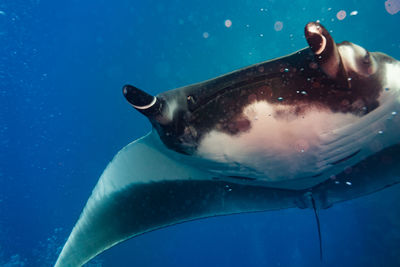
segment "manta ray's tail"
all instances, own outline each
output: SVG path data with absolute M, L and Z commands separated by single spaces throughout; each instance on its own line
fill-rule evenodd
M 317 207 L 316 209 L 316 204 L 314 199 L 311 194 L 311 199 L 314 212 L 316 220 L 318 232 L 319 241 L 320 255 L 320 259 L 322 262 L 323 258 L 322 240 L 320 225 L 320 222 Z

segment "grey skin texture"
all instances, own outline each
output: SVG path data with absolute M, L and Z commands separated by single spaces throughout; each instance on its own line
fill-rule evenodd
M 312 22 L 305 26 L 305 36 L 310 46 L 291 55 L 245 68 L 211 80 L 162 93 L 154 97 L 132 86 L 125 86 L 123 92 L 129 103 L 148 118 L 154 127 L 152 132 L 128 145 L 117 154 L 104 171 L 54 266 L 81 266 L 103 251 L 129 238 L 170 225 L 213 216 L 291 208 L 304 208 L 325 209 L 336 203 L 367 195 L 400 182 L 400 169 L 395 165 L 400 159 L 400 122 L 396 115 L 399 109 L 400 73 L 399 62 L 381 53 L 371 53 L 349 42 L 335 44 L 327 30 L 321 24 Z M 306 179 L 296 177 L 297 184 L 288 186 L 285 177 L 277 183 L 243 170 L 241 175 L 232 175 L 229 170 L 230 162 L 214 162 L 212 155 L 208 158 L 198 153 L 205 141 L 215 132 L 239 142 L 257 126 L 257 122 L 245 116 L 244 110 L 258 101 L 275 111 L 274 122 L 284 122 L 287 115 L 278 113 L 283 107 L 295 122 L 316 112 L 322 112 L 332 119 L 351 118 L 351 124 L 345 124 L 326 135 L 327 142 L 315 148 L 331 158 L 321 160 L 322 172 L 317 172 Z M 293 128 L 293 134 L 305 129 Z M 304 91 L 307 95 L 297 93 Z M 269 131 L 279 131 L 273 128 Z

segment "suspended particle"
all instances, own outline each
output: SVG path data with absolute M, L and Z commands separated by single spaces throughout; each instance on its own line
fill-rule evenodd
M 226 21 L 225 19 L 224 25 L 225 23 L 225 27 L 230 28 L 232 25 L 232 21 L 228 19 Z
M 354 10 L 356 11 L 352 11 L 350 14 L 350 16 L 356 16 L 358 13 L 358 11 Z

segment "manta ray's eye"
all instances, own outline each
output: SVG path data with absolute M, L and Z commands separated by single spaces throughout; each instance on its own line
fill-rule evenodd
M 187 95 L 187 101 L 189 105 L 193 105 L 197 103 L 196 102 L 193 96 L 189 95 L 188 97 Z

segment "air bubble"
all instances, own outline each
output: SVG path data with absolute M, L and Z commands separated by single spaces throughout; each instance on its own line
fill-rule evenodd
M 281 31 L 283 28 L 283 23 L 280 21 L 276 21 L 274 25 L 275 32 L 276 31 Z
M 228 19 L 226 20 L 225 20 L 224 24 L 226 25 L 224 26 L 228 28 L 232 26 L 232 21 Z
M 345 19 L 346 15 L 346 11 L 342 10 L 340 10 L 337 14 L 336 16 L 338 20 L 342 20 Z
M 387 0 L 385 3 L 385 8 L 386 10 L 389 14 L 394 15 L 400 11 L 400 1 L 398 0 Z

